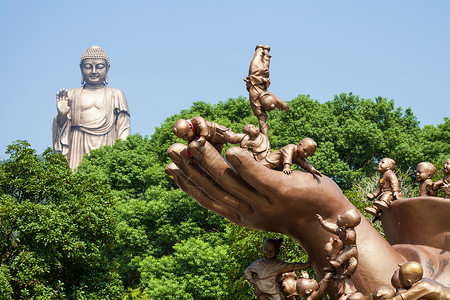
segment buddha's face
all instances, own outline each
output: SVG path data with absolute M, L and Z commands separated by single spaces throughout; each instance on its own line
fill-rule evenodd
M 108 69 L 105 59 L 84 59 L 81 66 L 81 70 L 84 81 L 88 84 L 97 85 L 101 84 L 105 81 Z

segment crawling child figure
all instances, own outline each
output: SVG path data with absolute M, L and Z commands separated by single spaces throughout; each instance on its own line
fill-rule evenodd
M 423 278 L 423 268 L 418 262 L 410 261 L 400 266 L 399 273 L 399 277 L 402 287 L 406 290 L 399 293 L 391 299 L 396 300 L 410 300 L 419 299 L 442 300 L 450 300 L 450 288 L 443 285 L 431 279 Z
M 433 184 L 432 177 L 434 176 L 435 172 L 435 167 L 432 163 L 426 162 L 422 162 L 417 165 L 416 172 L 416 181 L 420 182 L 419 189 L 419 196 L 435 196 L 437 195 L 437 191 L 433 190 Z
M 283 273 L 306 269 L 310 266 L 310 262 L 302 263 L 289 263 L 276 259 L 283 239 L 276 239 L 264 238 L 262 250 L 264 257 L 252 263 L 244 272 L 246 278 L 253 286 L 258 300 L 282 300 L 281 292 L 279 282 L 281 281 L 281 277 Z
M 444 162 L 443 169 L 444 177 L 433 184 L 433 190 L 436 191 L 439 189 L 443 190 L 444 194 L 444 198 L 449 199 L 450 197 L 450 158 Z
M 290 109 L 287 104 L 267 90 L 270 84 L 269 74 L 270 56 L 269 54 L 270 48 L 269 46 L 257 45 L 255 49 L 255 53 L 250 64 L 249 71 L 249 75 L 244 80 L 246 83 L 246 88 L 249 93 L 251 107 L 253 112 L 258 119 L 261 131 L 264 135 L 268 135 L 268 127 L 266 123 L 267 117 L 266 111 L 271 111 L 277 107 L 286 111 Z
M 240 140 L 237 134 L 233 132 L 230 128 L 205 120 L 203 117 L 197 116 L 188 120 L 180 119 L 176 122 L 173 128 L 173 133 L 178 137 L 188 142 L 188 145 L 197 138 L 201 146 L 205 145 L 206 141 L 209 141 L 221 154 L 224 143 L 239 143 Z M 187 156 L 191 156 L 188 150 L 187 152 Z
M 380 198 L 374 201 L 373 207 L 366 207 L 365 211 L 373 215 L 377 218 L 382 209 L 388 208 L 391 202 L 402 197 L 400 191 L 399 182 L 396 176 L 393 171 L 395 168 L 395 160 L 388 158 L 383 158 L 379 163 L 377 169 L 378 172 L 381 173 L 379 181 L 375 190 L 367 195 L 368 200 L 373 200 L 378 197 Z
M 317 143 L 313 139 L 309 138 L 304 138 L 299 145 L 290 144 L 284 147 L 277 151 L 272 152 L 266 156 L 264 160 L 260 161 L 263 165 L 271 169 L 282 169 L 285 174 L 290 175 L 291 173 L 291 164 L 296 163 L 303 168 L 313 174 L 320 176 L 323 175 L 317 170 L 314 167 L 307 159 L 307 157 L 311 156 L 315 151 L 317 147 Z

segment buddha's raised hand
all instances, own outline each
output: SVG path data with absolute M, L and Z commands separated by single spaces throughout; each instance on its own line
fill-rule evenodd
M 63 88 L 59 90 L 56 95 L 57 105 L 58 114 L 61 115 L 65 116 L 70 112 L 70 108 L 68 94 L 68 90 L 64 88 Z

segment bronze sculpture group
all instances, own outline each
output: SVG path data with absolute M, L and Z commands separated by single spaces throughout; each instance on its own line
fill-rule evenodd
M 281 292 L 288 299 L 321 299 L 326 291 L 332 299 L 450 299 L 450 223 L 448 219 L 450 208 L 445 199 L 435 197 L 441 189 L 445 198 L 450 198 L 450 158 L 443 165 L 444 178 L 433 183 L 435 168 L 430 162 L 419 163 L 416 172 L 416 179 L 419 183 L 419 197 L 406 199 L 402 197 L 395 172 L 395 161 L 384 157 L 377 166 L 380 177 L 376 189 L 366 196 L 374 205 L 365 209 L 383 224 L 386 240 L 351 204 L 334 181 L 321 173 L 306 159 L 316 152 L 317 142 L 305 136 L 298 145 L 291 144 L 271 152 L 266 113 L 276 108 L 288 111 L 290 106 L 269 91 L 270 46 L 257 45 L 245 80 L 252 110 L 258 120 L 258 126 L 247 123 L 239 133 L 198 116 L 188 120 L 180 119 L 174 124 L 173 133 L 189 144 L 176 143 L 168 149 L 168 155 L 173 162 L 166 167 L 166 173 L 188 194 L 197 200 L 201 205 L 241 226 L 286 234 L 297 240 L 309 257 L 310 262 L 290 264 L 276 259 L 281 241 L 268 239 L 264 241 L 263 250 L 264 257 L 253 264 L 246 271 L 245 276 L 254 286 L 258 299 L 281 299 Z M 129 110 L 123 92 L 106 86 L 110 60 L 99 46 L 92 46 L 81 56 L 82 87 L 69 90 L 61 89 L 57 94 L 57 113 L 53 122 L 53 136 L 54 150 L 66 156 L 72 169 L 76 168 L 85 153 L 104 145 L 111 145 L 117 138 L 124 139 L 130 134 Z M 291 271 L 305 269 L 310 263 L 320 279 L 319 283 L 303 272 L 299 278 Z M 232 147 L 222 156 L 224 143 L 236 144 L 240 147 Z M 307 171 L 292 171 L 291 166 L 295 163 Z M 423 215 L 425 220 L 418 220 L 417 215 Z
M 434 295 L 443 295 L 450 284 L 450 258 L 450 225 L 447 220 L 450 213 L 450 206 L 441 198 L 433 197 L 438 189 L 443 189 L 446 198 L 450 193 L 450 158 L 444 166 L 444 178 L 434 183 L 430 182 L 435 170 L 427 163 L 419 164 L 416 176 L 421 185 L 419 198 L 403 199 L 395 172 L 395 161 L 387 158 L 381 160 L 377 169 L 381 174 L 376 190 L 368 194 L 368 198 L 374 201 L 374 206 L 366 210 L 382 221 L 386 239 L 377 232 L 368 220 L 359 213 L 343 194 L 335 182 L 315 169 L 306 158 L 314 153 L 317 145 L 312 139 L 305 138 L 299 145 L 289 145 L 277 151 L 271 152 L 268 138 L 267 111 L 278 108 L 288 111 L 289 106 L 267 90 L 269 83 L 270 47 L 258 45 L 250 65 L 249 76 L 245 79 L 252 109 L 259 122 L 259 129 L 254 125 L 245 125 L 242 133 L 232 133 L 228 128 L 219 143 L 210 135 L 182 138 L 188 141 L 188 146 L 177 143 L 168 148 L 168 155 L 173 162 L 166 167 L 166 173 L 188 194 L 197 200 L 201 205 L 241 226 L 286 234 L 297 240 L 307 254 L 318 277 L 323 279 L 318 283 L 304 274 L 297 280 L 295 274 L 276 274 L 274 282 L 283 277 L 285 282 L 273 289 L 277 295 L 283 286 L 288 299 L 303 297 L 310 299 L 321 299 L 326 289 L 331 299 L 391 299 L 395 297 L 409 297 L 405 291 L 425 288 L 400 284 L 392 278 L 398 272 L 398 266 L 414 260 L 423 266 L 423 277 L 440 291 L 431 293 L 431 288 L 420 297 L 424 299 L 438 299 Z M 240 145 L 227 149 L 224 158 L 221 154 L 222 147 L 217 145 L 225 142 Z M 428 213 L 434 206 L 433 216 L 423 221 L 411 216 Z M 293 162 L 303 167 L 307 172 L 290 170 Z M 252 283 L 256 283 L 255 275 L 247 276 Z M 180 137 L 177 125 L 173 132 Z M 198 163 L 192 164 L 192 158 Z M 419 228 L 416 232 L 410 228 Z

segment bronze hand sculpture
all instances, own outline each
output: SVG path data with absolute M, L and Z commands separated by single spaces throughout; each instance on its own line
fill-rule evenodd
M 327 177 L 311 176 L 310 172 L 293 171 L 290 177 L 281 172 L 269 169 L 256 161 L 248 151 L 234 147 L 227 150 L 226 161 L 208 141 L 203 147 L 196 141 L 189 144 L 190 151 L 199 163 L 195 165 L 189 164 L 186 155 L 186 145 L 176 143 L 168 149 L 168 154 L 173 162 L 166 167 L 166 173 L 187 193 L 208 209 L 221 215 L 241 226 L 275 232 L 282 232 L 296 239 L 308 255 L 316 272 L 322 278 L 324 274 L 321 269 L 329 265 L 323 247 L 332 236 L 329 232 L 319 229 L 320 225 L 316 220 L 316 213 L 327 219 L 335 219 L 347 209 L 354 208 L 333 180 Z M 391 276 L 401 263 L 415 257 L 428 261 L 434 266 L 436 279 L 444 284 L 450 284 L 450 266 L 439 265 L 440 259 L 450 259 L 448 252 L 442 253 L 442 248 L 438 249 L 426 246 L 406 245 L 391 246 L 372 226 L 366 219 L 362 218 L 361 223 L 355 229 L 358 236 L 357 245 L 359 252 L 359 266 L 352 278 L 355 287 L 367 297 L 379 286 L 390 285 Z M 397 227 L 398 234 L 408 236 L 409 227 Z M 333 297 L 334 290 L 328 292 Z

